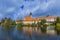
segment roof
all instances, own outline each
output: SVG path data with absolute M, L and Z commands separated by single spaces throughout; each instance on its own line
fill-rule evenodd
M 35 19 L 30 16 L 26 16 L 25 19 L 26 20 L 33 20 Z
M 38 21 L 40 20 L 40 18 L 36 18 L 33 20 Z
M 26 15 L 25 20 L 18 20 L 15 22 L 30 22 L 37 21 L 37 22 L 42 19 L 46 19 L 53 18 L 57 18 L 57 16 L 43 16 L 35 18 L 32 18 L 31 16 L 27 16 Z
M 31 22 L 36 20 L 30 16 L 26 16 L 24 20 L 17 20 L 17 22 Z
M 48 19 L 53 18 L 57 18 L 57 16 L 42 16 L 37 18 L 44 19 Z

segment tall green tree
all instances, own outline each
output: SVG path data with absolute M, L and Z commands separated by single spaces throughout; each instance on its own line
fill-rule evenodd
M 60 17 L 57 17 L 56 19 L 56 23 L 60 23 Z
M 46 23 L 45 25 L 46 21 L 44 18 L 42 21 L 41 19 L 40 25 L 41 23 L 41 27 L 40 27 L 42 32 L 45 33 L 46 31 L 47 26 Z
M 60 17 L 57 17 L 55 23 L 55 29 L 58 35 L 60 35 Z
M 58 35 L 60 35 L 60 23 L 56 23 L 55 30 L 56 30 Z

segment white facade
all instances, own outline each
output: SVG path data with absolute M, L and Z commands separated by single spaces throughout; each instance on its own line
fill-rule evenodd
M 53 18 L 48 18 L 50 19 L 46 19 L 46 21 L 49 21 L 54 22 L 56 20 Z
M 35 22 L 33 21 L 31 22 L 23 22 L 23 24 L 31 24 Z

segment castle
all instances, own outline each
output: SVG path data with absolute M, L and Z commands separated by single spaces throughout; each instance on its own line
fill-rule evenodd
M 29 16 L 25 16 L 24 20 L 17 20 L 16 23 L 21 23 L 22 22 L 24 24 L 31 24 L 35 22 L 36 23 L 41 22 L 41 20 L 45 19 L 47 21 L 46 24 L 49 24 L 56 21 L 57 16 L 48 16 L 50 15 L 46 16 L 42 16 L 34 18 L 33 19 L 32 14 L 31 12 Z

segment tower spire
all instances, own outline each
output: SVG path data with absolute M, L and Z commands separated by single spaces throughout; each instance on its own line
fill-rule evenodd
M 32 13 L 30 11 L 30 15 L 32 18 Z

